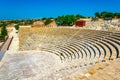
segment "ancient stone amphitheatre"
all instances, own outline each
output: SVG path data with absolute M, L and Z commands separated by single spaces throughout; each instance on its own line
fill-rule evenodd
M 0 80 L 120 80 L 120 66 L 119 68 L 120 62 L 120 58 L 119 60 L 120 54 L 120 31 L 112 31 L 96 30 L 92 30 L 83 28 L 79 28 L 59 27 L 54 28 L 48 27 L 40 28 L 20 27 L 18 35 L 17 32 L 16 34 L 14 28 L 13 30 L 13 34 L 10 34 L 14 37 L 9 50 L 6 52 L 0 64 Z

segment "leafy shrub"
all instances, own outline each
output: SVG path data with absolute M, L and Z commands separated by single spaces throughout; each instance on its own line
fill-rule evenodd
M 14 26 L 16 30 L 19 30 L 19 25 L 17 24 Z
M 45 25 L 47 25 L 51 23 L 53 21 L 50 19 L 46 19 L 45 21 Z
M 2 26 L 1 33 L 2 36 L 7 36 L 8 32 L 7 31 L 6 26 Z

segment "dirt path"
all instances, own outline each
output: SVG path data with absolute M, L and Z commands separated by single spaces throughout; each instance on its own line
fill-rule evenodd
M 3 46 L 0 52 L 0 62 L 5 53 L 10 52 L 10 53 L 18 51 L 19 46 L 19 42 L 18 35 L 16 32 L 17 32 L 15 29 L 14 27 L 9 35 L 9 37 Z M 12 39 L 12 43 L 11 40 L 11 38 Z M 13 37 L 13 40 L 12 38 Z M 8 48 L 9 48 L 9 49 L 8 50 Z
M 12 37 L 13 35 L 13 39 L 10 46 L 8 51 L 13 52 L 14 52 L 18 51 L 19 47 L 19 41 L 18 34 L 17 32 L 16 34 L 17 30 L 16 31 L 14 27 L 13 29 L 9 36 Z

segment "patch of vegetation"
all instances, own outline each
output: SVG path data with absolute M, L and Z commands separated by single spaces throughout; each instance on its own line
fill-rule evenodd
M 104 12 L 97 12 L 95 13 L 95 17 L 101 18 L 105 19 L 103 18 L 120 18 L 120 13 L 116 13 L 103 11 Z
M 5 39 L 5 36 L 9 35 L 8 34 L 7 29 L 6 28 L 7 24 L 3 23 L 2 22 L 1 29 L 0 41 Z
M 51 23 L 52 21 L 52 20 L 48 18 L 46 19 L 45 20 L 45 25 L 47 25 Z
M 78 14 L 79 15 L 74 16 L 76 15 L 71 15 L 59 16 L 56 18 L 56 21 L 57 25 L 64 26 L 72 26 L 75 22 L 76 21 L 81 18 L 86 18 L 82 16 Z
M 19 30 L 19 25 L 17 24 L 14 26 L 16 30 Z
M 1 35 L 3 36 L 7 36 L 8 33 L 7 32 L 6 26 L 3 26 L 1 30 Z

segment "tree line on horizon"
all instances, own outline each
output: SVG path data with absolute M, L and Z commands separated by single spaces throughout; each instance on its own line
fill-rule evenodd
M 102 19 L 107 18 L 115 18 L 119 19 L 120 17 L 120 13 L 116 13 L 103 11 L 104 12 L 97 12 L 93 15 L 95 15 L 95 17 L 100 18 L 104 18 Z
M 11 20 L 5 21 L 7 20 L 3 21 L 0 21 L 0 23 L 6 23 L 8 25 L 13 23 L 19 25 L 30 25 L 34 23 L 36 21 L 43 21 L 45 25 L 47 25 L 53 21 L 54 19 L 58 26 L 59 25 L 65 25 L 63 26 L 67 25 L 65 26 L 69 25 L 69 26 L 74 24 L 75 21 L 81 18 L 86 18 L 86 17 L 78 14 L 76 15 L 67 15 L 59 16 L 55 18 L 49 17 L 51 18 L 44 18 L 46 17 L 39 19 L 33 19 L 19 20 Z
M 98 18 L 99 20 L 99 18 L 103 19 L 108 18 L 113 18 L 120 19 L 120 13 L 116 13 L 103 11 L 104 12 L 97 12 L 93 15 L 95 16 L 89 17 L 83 16 L 79 14 L 75 15 L 67 15 L 59 16 L 55 18 L 50 17 L 52 18 L 45 18 L 37 19 L 33 19 L 19 20 L 7 20 L 9 21 L 6 20 L 0 21 L 1 32 L 0 37 L 2 39 L 6 38 L 4 37 L 7 36 L 8 32 L 7 34 L 7 28 L 6 30 L 7 25 L 9 25 L 13 23 L 16 25 L 14 26 L 16 30 L 18 30 L 20 25 L 31 25 L 36 21 L 43 21 L 45 25 L 47 25 L 53 21 L 54 20 L 58 26 L 70 26 L 74 25 L 75 22 L 81 18 L 92 18 L 90 19 L 94 18 Z
M 89 17 L 78 14 L 76 15 L 65 15 L 59 16 L 55 18 L 49 17 L 51 18 L 44 18 L 46 17 L 39 19 L 30 19 L 16 20 L 7 20 L 9 21 L 6 20 L 0 21 L 0 26 L 2 22 L 3 23 L 6 23 L 8 25 L 13 23 L 19 25 L 30 25 L 34 23 L 36 21 L 43 21 L 46 26 L 47 24 L 51 23 L 54 19 L 56 23 L 59 27 L 60 25 L 63 26 L 70 26 L 74 24 L 75 22 L 81 18 L 91 18 L 91 19 L 95 17 L 96 18 L 102 18 L 100 19 L 109 18 L 115 18 L 119 19 L 120 17 L 120 13 L 119 12 L 117 13 L 110 12 L 104 11 L 102 12 L 97 12 L 93 15 L 95 16 L 89 16 Z

